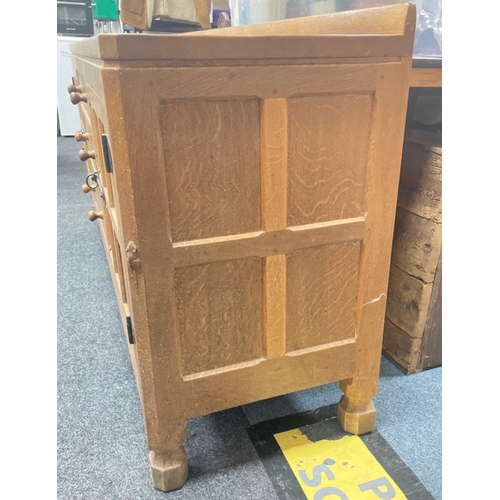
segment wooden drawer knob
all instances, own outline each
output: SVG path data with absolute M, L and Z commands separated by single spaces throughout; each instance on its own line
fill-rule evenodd
M 89 211 L 88 213 L 88 217 L 90 221 L 94 221 L 98 219 L 103 219 L 103 213 L 101 212 Z
M 74 93 L 81 93 L 82 91 L 82 87 L 73 85 L 68 85 L 67 89 L 69 94 Z
M 80 150 L 78 154 L 79 158 L 81 161 L 85 161 L 91 158 L 94 159 L 95 159 L 95 152 L 93 151 L 86 151 L 82 149 L 83 150 Z
M 76 105 L 77 104 L 80 102 L 87 102 L 87 98 L 86 94 L 82 93 L 80 93 L 72 92 L 70 95 L 70 99 L 72 103 Z
M 89 134 L 87 133 L 77 132 L 74 137 L 77 142 L 81 142 L 86 141 L 89 139 Z
M 95 188 L 94 189 L 90 188 L 87 184 L 83 184 L 82 187 L 82 191 L 86 194 L 94 190 Z

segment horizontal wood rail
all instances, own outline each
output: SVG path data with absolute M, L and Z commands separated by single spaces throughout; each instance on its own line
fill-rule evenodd
M 365 230 L 365 217 L 352 218 L 313 224 L 291 227 L 282 230 L 267 232 L 257 232 L 173 243 L 173 255 L 174 267 L 182 267 L 219 261 L 252 257 L 263 257 L 282 254 L 303 248 L 327 245 L 351 241 L 359 241 L 363 238 Z

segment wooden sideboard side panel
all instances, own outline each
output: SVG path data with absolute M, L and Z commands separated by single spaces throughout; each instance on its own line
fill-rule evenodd
M 257 231 L 261 229 L 260 196 L 260 163 L 259 120 L 260 108 L 258 99 L 222 100 L 183 99 L 162 102 L 161 109 L 162 136 L 173 242 L 207 238 Z
M 175 269 L 175 283 L 183 375 L 190 375 L 263 358 L 262 309 L 262 264 L 260 258 L 246 258 Z
M 354 217 L 364 215 L 364 188 L 372 107 L 372 96 L 364 94 L 343 94 L 290 98 L 288 106 L 289 128 L 288 192 L 288 226 L 294 226 Z
M 401 81 L 405 72 L 404 64 L 392 63 L 380 66 L 380 74 L 376 77 L 379 70 L 376 66 L 365 68 L 352 68 L 361 78 L 361 83 L 350 75 L 349 87 L 374 94 L 373 108 L 374 114 L 367 147 L 368 155 L 362 151 L 352 153 L 363 161 L 363 154 L 367 158 L 368 168 L 365 180 L 361 178 L 356 183 L 358 189 L 364 190 L 365 194 L 357 197 L 356 212 L 364 207 L 368 223 L 367 235 L 361 247 L 360 258 L 361 272 L 351 263 L 356 261 L 349 257 L 348 273 L 363 273 L 364 268 L 372 270 L 363 279 L 356 293 L 349 292 L 357 302 L 355 322 L 352 318 L 346 321 L 350 326 L 344 340 L 350 338 L 376 345 L 377 337 L 381 335 L 387 283 L 383 276 L 388 273 L 384 265 L 390 253 L 385 246 L 390 242 L 392 226 L 391 219 L 394 215 L 395 200 L 378 198 L 377 191 L 385 192 L 387 188 L 384 183 L 397 185 L 393 192 L 397 192 L 400 152 L 397 147 L 398 136 L 392 137 L 388 132 L 386 120 L 393 122 L 393 129 L 399 131 L 400 121 L 405 119 L 403 111 L 406 97 L 401 89 L 405 83 Z M 174 106 L 183 106 L 191 96 L 186 95 L 186 87 L 180 86 L 178 78 L 184 74 L 184 70 L 176 67 L 156 70 L 123 69 L 120 73 L 121 90 L 134 105 L 124 110 L 126 123 L 130 124 L 127 131 L 131 143 L 142 146 L 129 153 L 130 170 L 134 178 L 134 197 L 141 196 L 150 200 L 148 209 L 136 207 L 136 215 L 142 219 L 138 227 L 138 244 L 140 253 L 147 251 L 149 255 L 161 255 L 162 262 L 173 263 L 174 243 L 170 223 L 172 216 L 160 226 L 152 223 L 149 211 L 153 210 L 172 215 L 172 199 L 170 195 L 173 191 L 168 182 L 170 176 L 176 180 L 170 169 L 165 169 L 171 160 L 166 157 L 176 151 L 172 149 L 173 145 L 168 146 L 166 130 L 174 131 L 163 106 L 167 97 Z M 179 325 L 179 302 L 185 303 L 173 294 L 166 304 L 158 304 L 157 295 L 151 292 L 156 299 L 148 302 L 148 318 L 157 324 L 157 337 L 153 337 L 162 347 L 153 351 L 150 339 L 147 356 L 168 356 L 168 370 L 173 375 L 157 375 L 161 378 L 167 376 L 172 383 L 162 389 L 168 394 L 174 394 L 177 379 L 179 385 L 178 398 L 181 393 L 182 373 L 193 383 L 199 382 L 199 378 L 191 378 L 197 373 L 214 370 L 249 360 L 259 360 L 260 346 L 250 356 L 220 361 L 212 348 L 213 359 L 205 364 L 195 357 L 183 359 L 182 342 L 194 352 L 200 348 L 196 333 L 191 340 L 182 340 Z M 348 86 L 341 83 L 342 74 L 350 74 L 347 68 L 321 68 L 310 68 L 311 72 L 318 70 L 322 75 L 335 75 L 333 82 L 323 80 L 325 90 L 338 89 L 342 100 L 346 103 L 353 97 L 349 94 L 342 95 Z M 287 67 L 283 69 L 288 75 L 285 91 L 274 95 L 278 99 L 288 99 L 303 88 L 301 80 L 304 68 Z M 231 96 L 221 95 L 222 100 L 207 101 L 213 110 L 217 110 L 218 103 L 240 106 L 242 101 L 252 106 L 254 101 L 245 95 L 246 83 L 242 89 L 232 86 Z M 171 267 L 171 276 L 159 276 L 154 266 L 150 263 L 151 283 L 157 283 L 157 289 L 176 288 L 174 277 L 189 271 L 175 271 Z M 372 97 L 365 95 L 354 95 L 354 109 L 362 116 L 372 111 Z M 221 68 L 200 68 L 201 73 L 205 73 L 207 86 L 214 88 L 216 70 L 223 82 L 228 71 Z M 293 350 L 318 346 L 321 341 L 316 333 L 311 337 L 316 339 L 308 343 L 297 334 L 295 343 L 291 339 L 289 347 Z M 372 367 L 370 377 L 376 380 L 379 360 L 371 360 L 355 364 L 359 367 L 351 375 L 365 371 L 366 362 Z M 385 237 L 374 246 L 370 240 L 370 232 L 377 231 Z M 382 100 L 390 110 L 382 112 L 391 114 L 390 120 L 379 111 L 377 105 Z M 369 313 L 370 320 L 364 320 L 365 310 L 379 308 L 380 314 Z M 139 123 L 148 121 L 148 133 L 141 133 Z M 344 339 L 326 335 L 324 344 Z M 177 151 L 189 151 L 189 144 L 182 144 Z M 270 68 L 244 68 L 259 73 Z M 144 93 L 130 91 L 133 86 L 144 89 Z M 369 134 L 364 128 L 360 127 L 360 138 Z M 317 252 L 328 254 L 327 247 L 319 247 Z M 263 94 L 254 81 L 253 86 L 256 94 Z M 169 81 L 175 84 L 168 87 L 170 95 L 166 96 L 166 85 Z M 194 115 L 187 118 L 187 123 L 197 122 Z M 369 392 L 371 396 L 376 392 L 376 381 Z M 167 368 L 158 368 L 162 363 L 156 363 L 158 374 Z M 388 79 L 393 85 L 384 85 L 386 74 Z M 275 80 L 274 87 L 281 88 L 281 82 Z M 383 130 L 378 126 L 379 120 L 385 123 Z M 176 88 L 180 97 L 173 94 L 171 88 Z M 140 354 L 140 335 L 138 330 L 138 349 Z M 326 100 L 332 97 L 323 95 L 319 98 Z M 252 119 L 248 114 L 245 123 L 249 123 Z M 135 183 L 136 176 L 145 179 Z M 184 408 L 184 412 L 191 414 L 192 410 Z M 299 76 L 298 80 L 293 78 L 295 71 Z M 315 90 L 321 90 L 316 81 Z M 157 310 L 158 314 L 151 314 L 152 309 Z M 290 386 L 286 392 L 296 390 Z M 146 272 L 143 268 L 143 276 L 146 281 Z M 256 300 L 258 293 L 251 292 Z M 154 242 L 149 236 L 155 234 Z M 262 301 L 262 290 L 258 300 Z M 197 99 L 202 97 L 195 92 Z M 269 83 L 263 82 L 263 88 Z M 294 97 L 297 101 L 303 97 Z M 185 292 L 189 298 L 191 292 Z M 220 127 L 222 122 L 215 122 Z M 294 88 L 290 82 L 295 82 Z M 374 88 L 370 89 L 370 82 Z M 144 249 L 143 238 L 146 244 Z M 338 213 L 343 213 L 341 208 Z
M 355 339 L 356 305 L 361 243 L 357 242 L 301 249 L 287 255 L 287 322 L 286 341 L 287 351 L 299 354 L 301 350 L 349 339 Z

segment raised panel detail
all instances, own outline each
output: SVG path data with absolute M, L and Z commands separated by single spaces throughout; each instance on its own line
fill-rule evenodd
M 361 243 L 357 242 L 303 249 L 290 253 L 287 257 L 287 352 L 299 350 L 353 338 L 355 334 L 356 305 Z
M 261 225 L 260 200 L 260 103 L 258 99 L 242 100 L 179 100 L 162 102 L 161 116 L 164 152 L 172 236 L 174 242 L 244 233 L 259 230 Z
M 175 274 L 176 301 L 182 356 L 182 365 L 183 375 L 189 375 L 261 358 L 263 353 L 262 312 L 262 261 L 259 257 L 219 262 L 176 269 Z
M 288 170 L 288 225 L 293 226 L 359 216 L 363 215 L 364 207 L 363 195 L 369 140 L 370 118 L 372 111 L 372 95 L 337 95 L 332 96 L 300 97 L 289 99 L 288 106 L 289 147 Z

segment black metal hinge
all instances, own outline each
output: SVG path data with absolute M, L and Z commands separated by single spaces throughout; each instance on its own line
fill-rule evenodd
M 109 144 L 107 135 L 105 134 L 101 134 L 101 138 L 102 148 L 104 159 L 106 172 L 111 173 L 113 172 L 113 166 Z
M 135 344 L 135 337 L 133 332 L 132 323 L 131 317 L 127 315 L 126 318 L 126 322 L 128 338 L 129 344 Z

